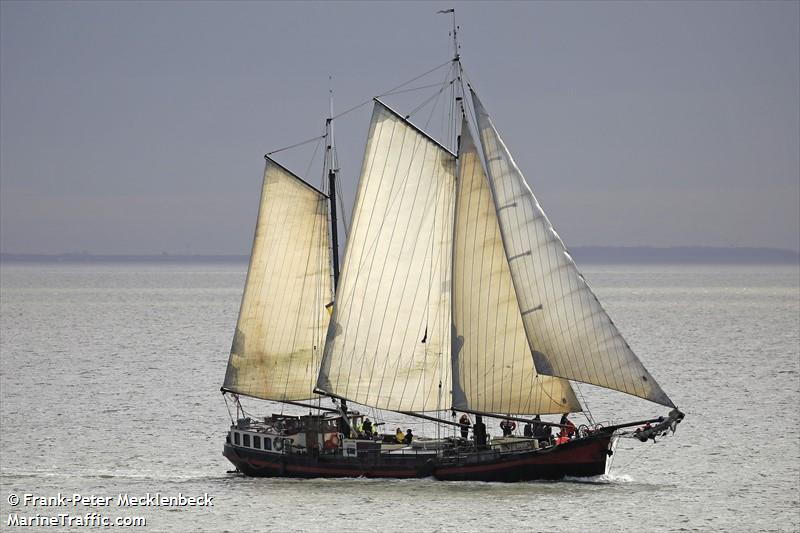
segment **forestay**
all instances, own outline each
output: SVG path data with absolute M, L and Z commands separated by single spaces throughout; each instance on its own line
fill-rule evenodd
M 332 300 L 331 264 L 327 197 L 267 158 L 258 218 L 246 283 L 223 388 L 238 393 L 270 400 L 297 400 L 315 397 L 313 390 L 321 359 L 322 348 L 329 318 L 325 305 Z
M 363 163 L 337 296 L 317 387 L 322 392 L 374 407 L 398 411 L 431 411 L 450 407 L 450 280 L 455 159 L 452 154 L 376 99 Z
M 558 413 L 580 411 L 581 407 L 568 381 L 548 376 L 537 375 L 526 336 L 503 245 L 490 189 L 466 120 L 463 120 L 459 153 L 455 208 L 452 314 L 453 318 L 453 407 L 457 409 L 511 414 Z
M 670 407 L 674 405 L 632 351 L 590 289 L 528 186 L 474 91 L 472 96 L 490 184 L 496 205 L 499 224 L 524 327 L 538 372 L 604 387 L 635 395 Z

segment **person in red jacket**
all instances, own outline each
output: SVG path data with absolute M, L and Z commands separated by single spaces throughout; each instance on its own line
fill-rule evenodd
M 560 420 L 560 424 L 562 427 L 558 437 L 564 437 L 568 439 L 572 438 L 576 435 L 577 431 L 575 426 L 573 422 L 568 419 L 568 415 L 569 414 L 565 413 Z

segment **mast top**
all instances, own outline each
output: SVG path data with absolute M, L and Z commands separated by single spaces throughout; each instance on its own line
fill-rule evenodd
M 460 60 L 458 40 L 457 39 L 457 34 L 458 26 L 456 25 L 455 14 L 455 8 L 450 9 L 437 11 L 437 14 L 452 14 L 452 19 L 453 27 L 451 35 L 453 39 L 453 60 L 451 61 L 457 62 Z

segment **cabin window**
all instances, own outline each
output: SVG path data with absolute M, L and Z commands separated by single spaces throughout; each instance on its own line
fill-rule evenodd
M 250 446 L 250 435 L 248 434 L 244 434 L 243 437 L 243 446 L 248 447 Z
M 253 436 L 253 447 L 257 449 L 260 449 L 261 447 L 261 437 L 259 436 Z
M 235 445 L 239 445 L 240 443 L 240 435 L 238 432 L 234 432 L 234 443 Z
M 272 440 L 266 437 L 264 439 L 264 450 L 271 450 L 272 448 L 271 441 Z

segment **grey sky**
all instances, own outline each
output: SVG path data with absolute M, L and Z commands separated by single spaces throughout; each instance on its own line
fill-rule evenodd
M 54 253 L 85 250 L 96 253 L 248 253 L 255 220 L 264 152 L 320 134 L 327 111 L 328 74 L 333 75 L 338 110 L 384 91 L 449 59 L 449 18 L 434 11 L 456 5 L 465 68 L 526 177 L 567 245 L 688 245 L 800 247 L 800 2 L 538 3 L 368 3 L 2 2 L 0 9 L 0 249 L 10 253 Z M 369 114 L 366 106 L 337 124 L 347 208 L 357 178 Z M 278 159 L 304 174 L 313 146 Z M 411 107 L 431 92 L 407 95 Z M 308 181 L 319 183 L 318 165 Z

